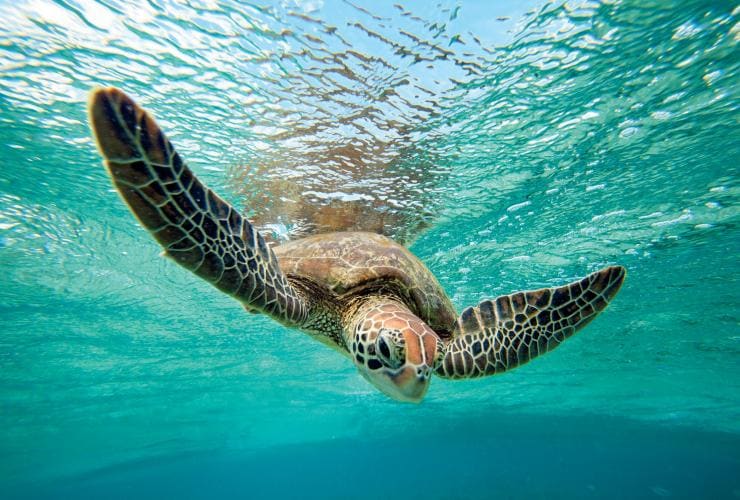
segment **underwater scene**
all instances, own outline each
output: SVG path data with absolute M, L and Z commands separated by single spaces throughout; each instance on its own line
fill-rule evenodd
M 432 1 L 293 0 L 254 2 L 218 0 L 0 0 L 0 498 L 740 498 L 740 4 L 716 0 Z M 452 381 L 433 374 L 429 390 L 418 405 L 395 401 L 366 381 L 348 356 L 262 314 L 251 314 L 236 300 L 174 263 L 131 213 L 112 184 L 89 126 L 88 98 L 95 87 L 118 87 L 153 115 L 192 172 L 257 227 L 272 249 L 322 232 L 363 231 L 383 234 L 408 247 L 435 276 L 457 312 L 505 294 L 568 284 L 607 266 L 625 266 L 628 276 L 607 309 L 558 349 L 499 375 Z

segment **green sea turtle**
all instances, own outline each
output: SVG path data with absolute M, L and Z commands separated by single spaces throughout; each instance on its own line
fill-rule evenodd
M 432 374 L 451 379 L 482 377 L 510 370 L 554 348 L 598 315 L 619 290 L 626 273 L 622 266 L 607 267 L 569 285 L 501 296 L 467 308 L 459 315 L 437 280 L 422 262 L 402 246 L 382 235 L 359 232 L 343 232 L 315 235 L 270 248 L 257 230 L 240 213 L 202 184 L 181 159 L 152 117 L 119 89 L 93 89 L 89 103 L 90 123 L 106 166 L 120 195 L 143 225 L 164 248 L 165 255 L 239 301 L 250 311 L 264 313 L 286 326 L 299 329 L 350 357 L 363 376 L 384 393 L 397 400 L 419 402 L 426 393 Z

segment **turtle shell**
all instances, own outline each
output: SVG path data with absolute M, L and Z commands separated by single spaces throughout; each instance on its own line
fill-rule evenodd
M 382 235 L 360 232 L 343 232 L 317 235 L 289 242 L 274 248 L 281 270 L 290 277 L 307 278 L 336 297 L 340 304 L 346 304 L 353 296 L 374 294 L 392 294 L 402 299 L 414 314 L 423 320 L 442 337 L 449 337 L 457 316 L 454 307 L 435 277 L 421 261 L 404 247 Z

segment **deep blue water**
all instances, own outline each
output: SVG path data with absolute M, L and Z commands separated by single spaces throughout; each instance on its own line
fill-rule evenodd
M 294 0 L 263 5 L 233 2 L 20 1 L 0 3 L 0 484 L 2 497 L 115 498 L 193 497 L 398 498 L 740 498 L 740 287 L 738 283 L 740 172 L 738 7 L 730 2 L 684 1 L 360 3 Z M 363 380 L 347 360 L 300 333 L 244 311 L 240 305 L 158 255 L 160 250 L 115 194 L 87 128 L 86 96 L 94 85 L 120 86 L 153 112 L 193 171 L 276 239 L 351 227 L 385 232 L 406 243 L 434 272 L 458 309 L 501 294 L 566 283 L 607 264 L 622 264 L 630 271 L 624 287 L 605 313 L 557 350 L 509 373 L 480 380 L 454 382 L 435 379 L 424 402 L 416 406 L 392 402 Z
M 385 437 L 370 435 L 357 439 L 340 439 L 276 447 L 260 452 L 199 451 L 118 464 L 40 488 L 40 495 L 95 498 L 193 498 L 216 497 L 271 498 L 376 498 L 380 496 L 426 498 L 708 498 L 737 496 L 737 435 L 722 433 L 668 428 L 605 417 L 532 418 L 514 414 L 488 415 L 484 418 L 466 418 L 436 423 L 425 419 L 426 429 L 400 436 Z

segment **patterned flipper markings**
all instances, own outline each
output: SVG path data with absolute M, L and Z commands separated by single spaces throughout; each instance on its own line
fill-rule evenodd
M 602 269 L 580 280 L 561 287 L 516 293 L 481 302 L 478 306 L 466 308 L 458 319 L 452 341 L 446 346 L 436 369 L 437 375 L 454 379 L 479 377 L 497 374 L 514 368 L 553 349 L 588 323 L 602 311 L 619 290 L 626 274 L 625 267 L 615 266 Z
M 285 324 L 300 325 L 308 315 L 308 307 L 280 270 L 276 257 L 257 230 L 232 207 L 203 185 L 186 166 L 151 116 L 120 90 L 114 88 L 96 89 L 91 93 L 89 105 L 90 120 L 97 142 L 115 186 L 132 211 L 142 224 L 164 248 L 167 256 L 224 292 L 233 296 L 249 307 L 266 313 Z

